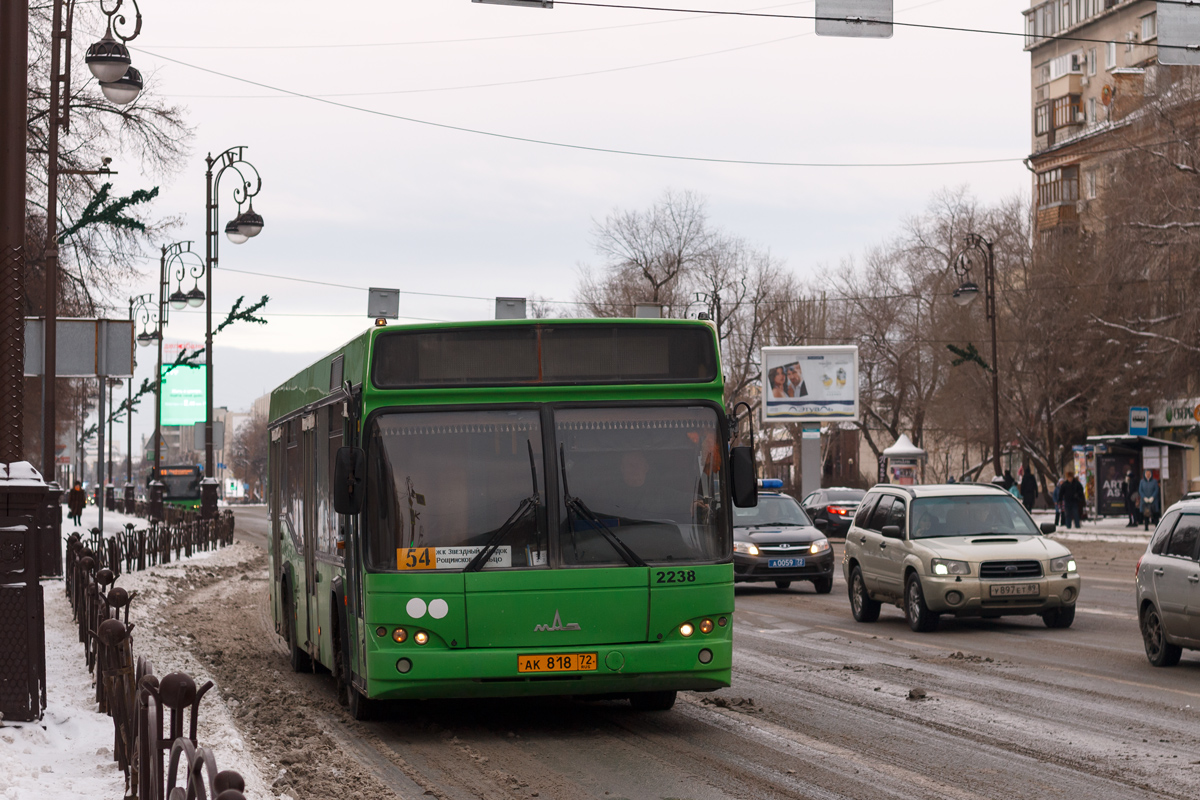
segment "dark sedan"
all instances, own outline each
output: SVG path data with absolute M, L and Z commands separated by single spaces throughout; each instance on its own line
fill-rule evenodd
M 805 511 L 814 522 L 821 520 L 826 522 L 825 533 L 832 537 L 844 539 L 852 520 L 865 491 L 859 489 L 834 487 L 821 489 L 811 493 L 804 500 L 802 504 Z
M 833 553 L 826 535 L 812 523 L 794 498 L 779 492 L 759 491 L 757 508 L 734 508 L 734 582 L 774 582 L 779 589 L 787 589 L 793 581 L 811 581 L 817 593 L 830 593 L 833 581 Z

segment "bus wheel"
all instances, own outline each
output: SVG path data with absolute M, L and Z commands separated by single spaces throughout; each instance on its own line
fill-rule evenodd
M 676 701 L 677 691 L 655 691 L 631 694 L 629 699 L 632 707 L 638 711 L 666 711 L 671 709 Z
M 351 715 L 355 720 L 366 721 L 378 719 L 380 711 L 380 701 L 369 699 L 353 686 L 347 686 L 348 694 L 348 708 Z
M 297 673 L 311 671 L 311 660 L 307 653 L 297 645 L 297 620 L 294 599 L 291 594 L 290 586 L 285 585 L 284 593 L 285 603 L 285 616 L 288 646 L 290 650 L 290 664 L 293 671 Z

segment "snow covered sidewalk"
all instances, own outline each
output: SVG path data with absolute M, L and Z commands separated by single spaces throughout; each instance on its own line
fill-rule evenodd
M 47 674 L 47 708 L 42 721 L 29 723 L 0 722 L 0 798 L 7 800 L 119 800 L 125 796 L 124 775 L 112 757 L 115 731 L 112 719 L 98 711 L 92 680 L 61 580 L 43 581 Z M 200 686 L 212 678 L 182 645 L 157 624 L 165 597 L 161 586 L 178 582 L 188 565 L 237 563 L 249 557 L 245 545 L 235 545 L 119 577 L 115 585 L 138 593 L 131 606 L 133 655 L 149 657 L 159 678 L 177 670 L 189 673 Z M 238 771 L 246 781 L 245 797 L 255 800 L 278 797 L 261 777 L 224 702 L 220 685 L 207 692 L 200 706 L 198 743 L 214 750 L 218 769 Z M 105 511 L 105 535 L 122 531 L 127 521 L 143 527 L 145 520 Z M 98 525 L 98 510 L 90 505 L 84 512 L 80 534 Z M 77 530 L 67 522 L 63 527 L 64 536 Z

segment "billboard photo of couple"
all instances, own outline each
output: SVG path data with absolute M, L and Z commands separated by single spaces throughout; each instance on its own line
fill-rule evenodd
M 853 420 L 858 418 L 857 346 L 831 346 L 827 347 L 812 347 L 764 348 L 762 356 L 764 421 L 787 422 L 831 420 Z

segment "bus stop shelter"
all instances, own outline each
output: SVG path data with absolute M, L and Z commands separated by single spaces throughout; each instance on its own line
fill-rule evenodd
M 1124 516 L 1126 512 L 1121 487 L 1127 473 L 1132 473 L 1135 483 L 1140 480 L 1146 469 L 1152 470 L 1160 484 L 1163 509 L 1180 499 L 1187 490 L 1188 480 L 1183 452 L 1193 449 L 1191 445 L 1143 435 L 1118 434 L 1089 436 L 1087 442 L 1094 447 L 1095 455 L 1096 504 L 1095 511 L 1097 516 Z

